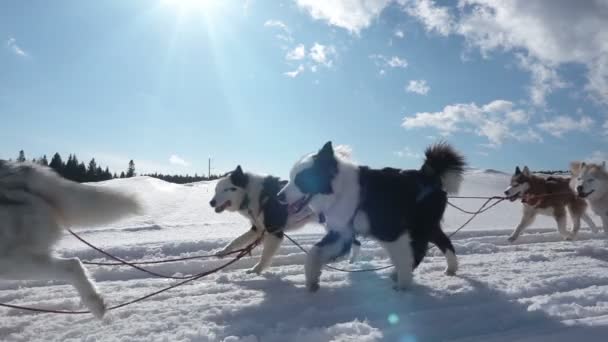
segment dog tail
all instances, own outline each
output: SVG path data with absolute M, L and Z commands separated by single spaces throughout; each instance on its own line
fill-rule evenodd
M 448 193 L 457 193 L 462 182 L 463 178 L 464 169 L 466 165 L 465 158 L 450 145 L 445 142 L 439 142 L 428 147 L 425 151 L 425 161 L 421 169 L 425 174 L 438 176 L 441 180 L 443 189 Z
M 58 213 L 64 224 L 68 226 L 87 226 L 107 224 L 133 214 L 139 213 L 143 210 L 135 197 L 116 190 L 103 187 L 76 183 L 63 178 L 57 174 L 52 169 L 25 163 L 16 167 L 22 169 L 26 189 L 46 200 Z

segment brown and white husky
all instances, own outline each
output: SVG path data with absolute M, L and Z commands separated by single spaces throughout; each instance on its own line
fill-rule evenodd
M 561 177 L 551 177 L 545 178 L 532 174 L 526 165 L 523 170 L 516 166 L 515 172 L 512 176 L 510 186 L 505 190 L 505 194 L 512 202 L 521 198 L 523 206 L 523 215 L 521 221 L 508 239 L 510 242 L 514 242 L 519 236 L 523 230 L 532 224 L 537 214 L 553 216 L 557 223 L 558 232 L 566 240 L 571 240 L 575 238 L 580 228 L 581 217 L 588 224 L 594 233 L 599 230 L 591 219 L 585 212 L 587 208 L 586 202 L 577 196 L 571 188 L 569 184 L 571 178 Z M 573 227 L 570 233 L 566 227 L 566 209 L 568 210 L 573 222 Z

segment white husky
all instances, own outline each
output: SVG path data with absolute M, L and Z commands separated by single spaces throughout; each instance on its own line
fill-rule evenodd
M 104 302 L 78 258 L 60 258 L 52 255 L 52 246 L 62 235 L 63 227 L 106 224 L 140 210 L 138 203 L 130 196 L 105 188 L 75 183 L 62 178 L 48 168 L 28 163 L 14 163 L 0 160 L 0 278 L 16 280 L 61 280 L 72 284 L 78 292 L 83 302 L 93 315 L 99 318 L 103 317 L 106 309 Z
M 579 197 L 586 199 L 595 213 L 601 218 L 604 232 L 608 234 L 608 174 L 605 163 L 600 164 L 573 162 L 571 165 L 572 179 L 571 184 L 576 191 Z

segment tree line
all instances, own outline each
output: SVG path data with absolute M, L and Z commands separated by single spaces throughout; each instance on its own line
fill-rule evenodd
M 119 174 L 110 172 L 109 168 L 97 164 L 94 157 L 86 164 L 78 159 L 77 154 L 70 154 L 65 162 L 59 153 L 55 153 L 49 162 L 47 155 L 37 158 L 33 158 L 30 162 L 50 167 L 63 177 L 70 180 L 78 182 L 96 182 L 109 180 L 119 178 L 129 178 L 137 176 L 134 161 L 130 159 L 126 172 L 123 171 Z M 214 174 L 209 177 L 201 176 L 197 174 L 193 176 L 187 175 L 169 175 L 155 173 L 142 175 L 156 178 L 173 183 L 182 184 L 200 181 L 216 179 L 220 177 Z M 15 160 L 18 162 L 27 162 L 25 153 L 22 149 Z
M 168 182 L 180 184 L 184 184 L 189 183 L 202 181 L 213 180 L 221 177 L 217 175 L 205 176 L 200 176 L 196 173 L 194 176 L 186 175 L 167 175 L 155 173 L 151 174 L 146 174 L 142 175 L 160 179 Z
M 63 177 L 70 180 L 78 182 L 96 182 L 108 180 L 116 178 L 128 178 L 136 176 L 134 160 L 130 161 L 126 172 L 122 172 L 118 175 L 115 173 L 111 173 L 107 166 L 104 168 L 96 162 L 94 157 L 86 164 L 78 159 L 77 154 L 70 154 L 66 162 L 64 161 L 59 153 L 55 153 L 49 162 L 46 155 L 30 160 L 34 163 L 50 167 Z M 16 162 L 26 162 L 25 152 L 20 150 Z

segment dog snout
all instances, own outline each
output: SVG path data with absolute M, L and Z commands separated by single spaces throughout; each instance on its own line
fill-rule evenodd
M 504 194 L 508 196 L 509 195 L 509 191 L 507 189 L 506 191 L 505 189 Z
M 216 200 L 214 199 L 209 202 L 209 203 L 211 207 L 215 207 L 216 205 Z

